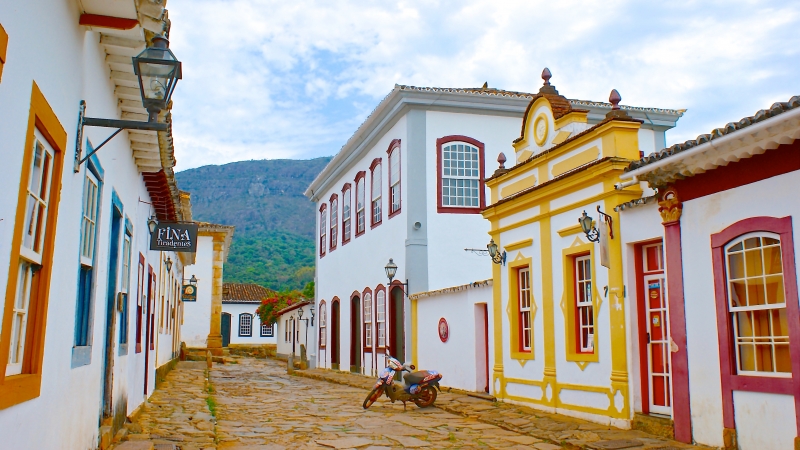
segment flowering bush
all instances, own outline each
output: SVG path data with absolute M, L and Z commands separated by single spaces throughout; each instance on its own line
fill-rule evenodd
M 263 300 L 255 312 L 259 316 L 262 323 L 267 323 L 271 324 L 277 322 L 278 318 L 277 313 L 283 309 L 294 304 L 301 302 L 304 300 L 300 292 L 296 290 L 291 291 L 277 292 Z

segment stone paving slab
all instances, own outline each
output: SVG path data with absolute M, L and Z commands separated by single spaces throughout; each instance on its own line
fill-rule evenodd
M 532 438 L 536 441 L 514 441 L 522 445 L 530 445 L 541 450 L 559 448 L 572 448 L 593 449 L 624 442 L 638 442 L 638 446 L 628 448 L 645 449 L 696 449 L 701 447 L 686 444 L 649 434 L 636 430 L 625 430 L 557 414 L 549 413 L 522 406 L 499 402 L 493 402 L 454 392 L 441 392 L 434 406 L 450 413 L 474 419 L 488 426 L 499 427 L 521 437 Z M 375 382 L 373 378 L 347 372 L 319 369 L 295 371 L 297 376 L 332 382 L 364 389 L 371 389 Z

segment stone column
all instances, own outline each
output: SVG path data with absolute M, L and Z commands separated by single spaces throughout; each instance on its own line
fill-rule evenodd
M 670 336 L 675 345 L 671 357 L 672 378 L 674 435 L 676 440 L 687 443 L 692 443 L 688 364 L 683 279 L 681 235 L 681 227 L 680 220 L 682 213 L 682 205 L 675 190 L 670 188 L 664 193 L 659 202 L 659 212 L 662 217 L 664 229 L 664 247 L 666 267 L 667 292 L 669 311 Z
M 223 352 L 222 347 L 221 324 L 222 305 L 223 271 L 225 233 L 213 233 L 213 260 L 212 283 L 210 331 L 207 340 L 207 347 L 212 354 L 216 356 L 222 356 Z

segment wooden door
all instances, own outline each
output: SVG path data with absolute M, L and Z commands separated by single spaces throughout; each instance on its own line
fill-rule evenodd
M 361 359 L 362 354 L 361 333 L 360 305 L 361 305 L 360 299 L 358 296 L 354 296 L 351 300 L 351 306 L 350 329 L 351 334 L 350 347 L 350 371 L 356 373 L 361 373 Z
M 332 369 L 339 370 L 340 364 L 340 305 L 338 301 L 334 301 L 331 306 L 331 357 Z
M 222 346 L 227 348 L 230 342 L 231 332 L 231 314 L 227 313 L 222 313 L 221 318 L 221 324 Z

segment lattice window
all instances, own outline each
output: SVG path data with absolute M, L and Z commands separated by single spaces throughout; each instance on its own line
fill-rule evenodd
M 377 312 L 376 317 L 377 321 L 378 347 L 382 348 L 386 346 L 386 297 L 384 291 L 379 291 L 376 296 L 377 304 Z
M 442 207 L 480 207 L 480 166 L 479 149 L 472 145 L 460 142 L 453 142 L 445 145 L 442 150 L 441 181 L 442 185 L 441 194 Z
M 366 293 L 364 296 L 363 312 L 364 332 L 364 343 L 365 347 L 372 348 L 372 294 Z M 380 291 L 377 296 L 380 297 Z
M 577 351 L 584 353 L 592 353 L 594 350 L 594 319 L 592 297 L 592 284 L 591 259 L 590 255 L 576 257 L 574 260 L 575 272 L 575 289 L 577 338 Z
M 252 314 L 244 313 L 239 315 L 239 336 L 246 337 L 252 336 Z
M 531 351 L 531 292 L 530 271 L 527 267 L 518 270 L 518 287 L 519 291 L 518 295 L 519 303 L 519 321 L 520 343 L 520 349 L 524 351 Z

